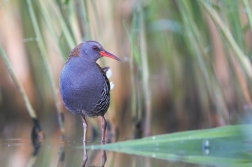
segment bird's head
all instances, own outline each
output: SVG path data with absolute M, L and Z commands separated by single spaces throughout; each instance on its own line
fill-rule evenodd
M 107 57 L 120 61 L 120 59 L 114 55 L 106 51 L 98 42 L 94 41 L 87 41 L 80 44 L 76 47 L 74 48 L 70 54 L 69 58 L 70 58 L 73 56 L 86 58 L 84 59 L 92 61 L 98 61 L 96 60 L 102 57 Z

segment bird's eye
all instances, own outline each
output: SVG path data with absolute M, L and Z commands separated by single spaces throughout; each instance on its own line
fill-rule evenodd
M 100 50 L 99 49 L 97 46 L 93 46 L 93 48 L 92 49 L 96 51 Z

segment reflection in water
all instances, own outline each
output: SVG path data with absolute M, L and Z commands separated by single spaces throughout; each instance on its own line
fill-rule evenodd
M 58 156 L 57 165 L 55 166 L 60 167 L 67 166 L 66 162 L 65 162 L 67 157 L 65 156 L 67 151 L 69 151 L 69 148 L 72 148 L 77 146 L 79 149 L 79 147 L 80 146 L 84 147 L 80 149 L 83 149 L 83 154 L 81 163 L 82 164 L 77 166 L 86 167 L 87 164 L 89 160 L 88 157 L 88 153 L 86 148 L 86 144 L 87 143 L 83 142 L 83 145 L 79 145 L 79 143 L 79 142 L 76 143 L 75 141 L 71 142 L 67 141 L 62 141 L 60 144 Z M 100 159 L 101 163 L 101 167 L 104 167 L 107 159 L 106 151 L 104 150 L 97 152 L 93 152 L 95 151 L 90 150 L 90 153 L 94 153 L 92 155 L 92 157 L 89 163 L 95 163 L 95 161 L 92 161 L 98 156 L 99 156 L 99 152 L 100 152 L 101 152 L 101 156 L 97 159 Z M 78 149 L 74 151 L 78 152 L 80 150 Z M 93 166 L 94 166 L 94 164 L 90 165 Z M 69 155 L 72 156 L 74 155 Z M 72 158 L 74 157 L 69 157 Z M 79 153 L 78 155 L 80 155 Z
M 31 155 L 29 160 L 27 164 L 27 167 L 33 167 L 37 159 L 38 154 L 41 146 L 41 144 L 44 140 L 44 135 L 37 121 L 38 120 L 32 119 L 36 121 L 34 121 L 34 126 L 31 133 L 31 140 L 33 147 L 33 153 Z
M 55 166 L 59 167 L 63 167 L 63 163 L 65 158 L 65 142 L 62 142 L 60 145 L 58 158 L 57 165 Z
M 45 136 L 41 129 L 40 125 L 37 119 L 35 118 L 31 119 L 33 120 L 34 125 L 31 132 L 31 138 L 33 145 L 37 145 L 35 144 L 40 143 L 44 141 Z
M 84 167 L 85 167 L 88 159 L 87 151 L 85 145 L 85 143 L 83 143 L 83 147 L 84 145 L 83 150 L 83 161 L 81 166 Z
M 81 167 L 86 167 L 86 165 L 88 161 L 87 149 L 84 147 L 83 150 L 83 161 Z M 102 154 L 100 158 L 101 162 L 101 167 L 104 167 L 107 160 L 106 151 L 105 150 L 101 150 L 102 152 Z M 98 155 L 97 153 L 96 155 Z
M 33 152 L 28 162 L 27 167 L 33 167 L 37 159 L 37 157 L 41 144 L 42 143 L 33 143 Z
M 246 132 L 245 137 L 240 133 L 234 130 L 231 137 L 215 138 L 212 137 L 213 133 L 207 138 L 204 130 L 204 138 L 199 138 L 194 130 L 195 135 L 188 135 L 184 136 L 179 133 L 172 135 L 164 135 L 156 136 L 134 141 L 127 141 L 110 144 L 102 144 L 99 142 L 89 142 L 83 143 L 82 139 L 76 140 L 60 140 L 56 135 L 57 140 L 53 140 L 53 137 L 49 137 L 41 143 L 32 143 L 30 139 L 14 139 L 0 140 L 0 166 L 10 167 L 15 166 L 40 167 L 38 166 L 60 167 L 100 166 L 118 166 L 122 167 L 135 166 L 175 166 L 183 167 L 189 164 L 202 164 L 218 166 L 231 166 L 252 165 L 252 158 L 251 149 L 252 151 L 251 136 L 252 132 L 247 129 L 252 129 L 250 126 L 242 126 Z M 227 135 L 227 127 L 222 130 Z M 219 134 L 219 129 L 213 129 L 212 131 L 216 133 L 216 130 Z M 122 152 L 127 153 L 128 154 L 117 153 Z M 175 136 L 177 140 L 174 140 Z
M 88 160 L 87 150 L 86 147 L 86 142 L 83 142 L 83 161 L 81 167 L 85 167 Z M 102 152 L 101 159 L 100 157 L 101 161 L 101 167 L 104 167 L 107 159 L 106 152 L 105 150 L 101 150 Z M 97 153 L 96 155 L 98 155 Z
M 214 166 L 218 166 L 216 163 L 221 163 L 227 166 L 228 162 L 221 162 L 229 159 L 233 164 L 236 159 L 243 161 L 251 162 L 248 152 L 246 155 L 247 158 L 244 157 L 246 150 L 250 150 L 249 143 L 243 146 L 238 142 L 234 142 L 229 139 L 218 139 L 192 140 L 168 144 L 164 145 L 156 143 L 157 144 L 148 146 L 152 148 L 142 147 L 129 147 L 126 152 L 131 153 L 130 149 L 134 149 L 134 154 L 142 150 L 143 150 L 146 156 L 150 156 L 153 158 L 144 157 L 140 156 L 123 154 L 115 152 L 100 150 L 90 150 L 90 144 L 98 145 L 101 143 L 88 143 L 84 146 L 82 140 L 62 141 L 58 140 L 48 141 L 48 139 L 40 144 L 34 145 L 33 149 L 30 140 L 18 139 L 14 140 L 10 139 L 8 140 L 0 140 L 0 162 L 1 162 L 0 166 L 17 166 L 38 167 L 42 166 L 55 167 L 65 167 L 72 166 L 70 167 L 105 166 L 112 166 L 110 167 L 118 166 L 122 167 L 131 166 L 169 166 L 169 165 L 182 167 L 185 166 L 194 166 L 182 161 L 189 161 L 197 163 L 197 160 L 193 158 L 202 159 L 200 163 L 210 164 L 216 162 Z M 163 155 L 164 160 L 156 159 Z M 126 147 L 119 147 L 121 152 Z
M 207 130 L 193 131 L 184 132 L 171 134 L 167 134 L 155 136 L 148 137 L 141 139 L 135 140 L 131 140 L 120 142 L 103 145 L 93 145 L 88 147 L 88 149 L 98 150 L 103 149 L 111 151 L 121 152 L 129 154 L 141 155 L 146 157 L 150 157 L 160 159 L 165 159 L 171 162 L 172 161 L 180 162 L 182 161 L 190 163 L 201 164 L 208 164 L 216 166 L 252 166 L 252 152 L 251 154 L 252 146 L 252 130 L 251 132 L 252 126 L 250 125 L 239 125 L 237 126 L 229 126 Z M 152 163 L 147 163 L 150 159 L 145 160 L 147 166 Z

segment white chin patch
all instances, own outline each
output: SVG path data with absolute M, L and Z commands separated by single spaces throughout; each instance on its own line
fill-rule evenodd
M 110 78 L 112 76 L 112 72 L 109 68 L 106 73 L 107 78 Z

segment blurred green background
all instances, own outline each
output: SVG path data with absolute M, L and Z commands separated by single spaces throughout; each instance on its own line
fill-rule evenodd
M 63 112 L 65 116 L 65 131 L 67 139 L 80 139 L 82 135 L 82 125 L 81 118 L 70 113 L 63 106 L 58 88 L 59 74 L 71 50 L 79 43 L 86 40 L 95 40 L 101 43 L 105 49 L 119 57 L 122 61 L 120 63 L 110 59 L 101 58 L 98 62 L 101 66 L 110 66 L 114 75 L 109 80 L 114 82 L 115 86 L 111 93 L 112 95 L 111 104 L 106 116 L 110 124 L 110 132 L 112 136 L 119 136 L 118 140 L 137 138 L 152 135 L 188 130 L 209 128 L 233 124 L 250 122 L 250 114 L 252 105 L 251 96 L 251 80 L 252 76 L 251 57 L 252 2 L 248 0 L 109 0 L 94 0 L 39 0 L 35 1 L 1 0 L 0 5 L 0 44 L 5 52 L 17 78 L 23 87 L 36 113 L 41 127 L 47 138 L 52 139 L 59 139 L 60 131 L 57 114 Z M 18 90 L 8 72 L 3 59 L 0 60 L 0 135 L 2 139 L 17 138 L 29 138 L 33 126 L 25 105 Z M 88 136 L 91 140 L 91 129 L 100 134 L 100 118 L 87 119 L 89 125 Z

